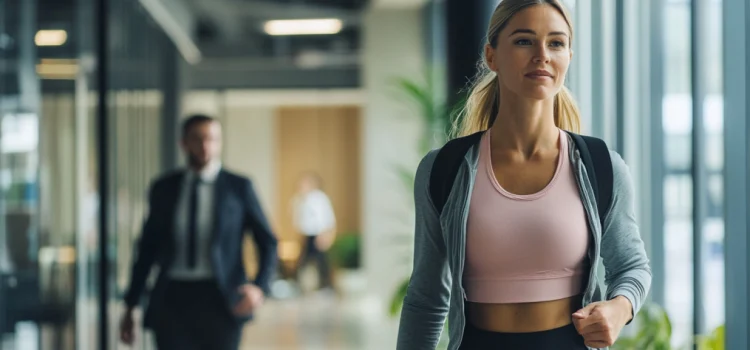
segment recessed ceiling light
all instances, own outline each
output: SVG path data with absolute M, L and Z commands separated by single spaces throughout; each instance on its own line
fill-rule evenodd
M 302 19 L 298 20 L 275 20 L 267 21 L 264 26 L 264 29 L 267 34 L 279 36 L 284 35 L 316 35 L 335 34 L 341 31 L 343 24 L 341 20 L 337 19 Z
M 39 30 L 35 36 L 35 42 L 37 46 L 60 46 L 64 44 L 67 40 L 67 32 L 64 30 Z

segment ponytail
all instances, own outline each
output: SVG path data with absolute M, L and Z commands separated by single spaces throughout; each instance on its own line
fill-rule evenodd
M 580 112 L 572 94 L 567 87 L 563 86 L 562 88 L 555 97 L 554 104 L 554 121 L 556 126 L 561 129 L 576 133 L 580 133 L 581 122 L 580 121 Z
M 464 106 L 459 112 L 458 116 L 454 119 L 450 138 L 466 136 L 476 132 L 488 129 L 492 124 L 498 112 L 499 104 L 499 82 L 497 74 L 484 66 L 483 71 L 473 83 L 471 91 Z

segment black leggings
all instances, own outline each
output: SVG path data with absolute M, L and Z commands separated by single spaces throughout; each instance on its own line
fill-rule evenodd
M 572 323 L 566 326 L 550 330 L 544 331 L 525 333 L 502 333 L 483 330 L 479 329 L 474 326 L 468 320 L 464 333 L 462 342 L 459 350 L 575 350 L 587 350 L 582 336 L 580 336 Z

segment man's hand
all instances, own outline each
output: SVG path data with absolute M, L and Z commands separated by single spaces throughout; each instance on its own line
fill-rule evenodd
M 264 293 L 258 286 L 251 284 L 245 284 L 238 289 L 238 291 L 243 298 L 234 306 L 233 313 L 237 316 L 242 316 L 240 317 L 248 316 L 254 312 L 257 308 L 261 306 L 264 300 Z
M 135 338 L 135 325 L 133 312 L 133 308 L 127 308 L 121 320 L 120 325 L 120 340 L 125 344 L 129 346 L 133 345 Z
M 632 306 L 629 300 L 621 295 L 611 300 L 602 302 L 596 302 L 591 304 L 573 314 L 573 322 L 579 334 L 583 336 L 585 345 L 594 348 L 605 348 L 613 345 L 617 339 L 622 329 L 625 325 L 632 317 Z
M 333 244 L 336 238 L 335 231 L 329 231 L 319 234 L 315 239 L 315 244 L 319 251 L 324 252 L 328 250 Z

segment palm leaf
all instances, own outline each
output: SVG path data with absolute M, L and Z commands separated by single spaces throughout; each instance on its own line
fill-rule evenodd
M 649 304 L 644 306 L 633 322 L 639 327 L 633 337 L 621 337 L 612 348 L 614 350 L 638 350 L 643 349 L 666 350 L 671 350 L 672 325 L 667 313 L 662 308 L 655 304 Z
M 389 315 L 393 317 L 399 314 L 403 304 L 404 299 L 406 295 L 408 287 L 410 281 L 408 278 L 401 282 L 392 297 L 389 310 Z
M 401 165 L 394 166 L 394 171 L 399 179 L 403 187 L 409 191 L 409 197 L 413 193 L 413 189 L 415 178 L 415 169 L 414 169 Z

